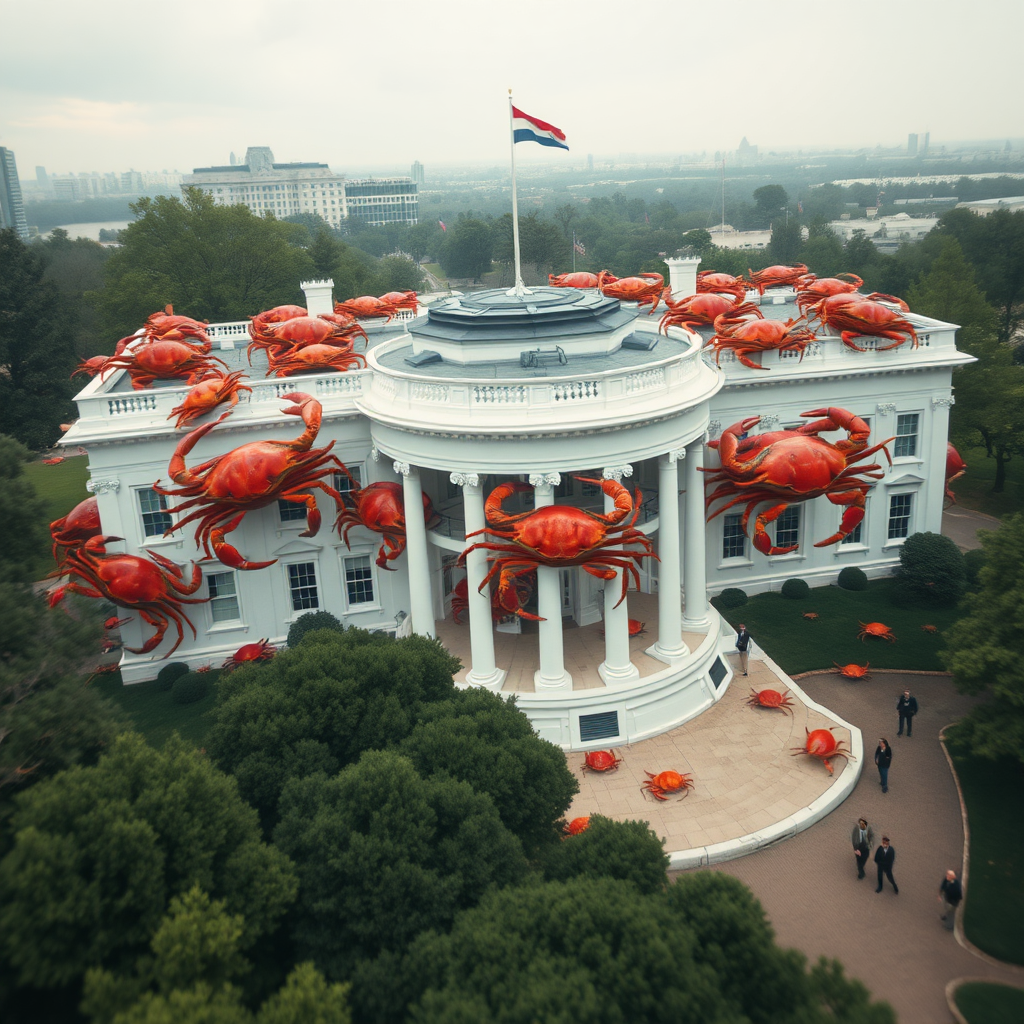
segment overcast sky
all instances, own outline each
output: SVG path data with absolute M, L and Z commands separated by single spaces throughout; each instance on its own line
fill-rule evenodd
M 477 0 L 294 0 L 182 0 L 157 4 L 126 0 L 0 0 L 0 143 L 14 150 L 23 179 L 41 164 L 49 171 L 172 170 L 227 163 L 232 149 L 241 159 L 248 145 L 270 145 L 277 161 L 321 161 L 335 168 L 407 172 L 410 164 L 508 161 L 507 89 L 513 87 L 516 106 L 565 130 L 571 154 L 520 144 L 517 161 L 582 161 L 586 156 L 735 149 L 743 135 L 760 148 L 904 146 L 908 132 L 931 132 L 932 147 L 953 140 L 1024 136 L 1020 69 L 1024 5 L 1020 0 L 830 0 L 656 0 L 652 2 L 523 0 L 500 4 Z

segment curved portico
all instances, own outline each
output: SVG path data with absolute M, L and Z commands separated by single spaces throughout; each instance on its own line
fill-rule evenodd
M 710 399 L 720 386 L 720 375 L 700 358 L 701 338 L 684 330 L 658 335 L 655 321 L 597 293 L 545 288 L 519 299 L 499 291 L 443 301 L 410 326 L 408 334 L 373 348 L 368 356 L 374 382 L 358 404 L 369 421 L 374 446 L 404 478 L 407 510 L 419 499 L 418 469 L 436 471 L 462 492 L 448 537 L 408 520 L 410 605 L 414 631 L 436 636 L 435 619 L 444 618 L 443 596 L 432 582 L 444 556 L 459 554 L 473 542 L 464 537 L 485 527 L 484 503 L 494 484 L 515 479 L 532 485 L 532 508 L 566 502 L 608 513 L 615 501 L 588 480 L 615 481 L 631 489 L 640 484 L 644 506 L 635 526 L 654 541 L 659 565 L 644 570 L 644 588 L 657 603 L 657 622 L 640 671 L 629 634 L 629 597 L 620 603 L 621 579 L 595 580 L 583 571 L 537 568 L 535 672 L 516 687 L 520 704 L 543 734 L 564 746 L 588 745 L 579 723 L 593 713 L 618 722 L 613 735 L 602 733 L 599 743 L 647 735 L 690 718 L 714 699 L 719 620 L 707 607 L 701 465 Z M 469 649 L 466 683 L 508 690 L 508 666 L 497 657 L 489 594 L 478 592 L 488 571 L 487 551 L 478 548 L 466 557 Z M 563 624 L 567 587 L 578 587 L 570 627 L 604 627 L 603 658 L 574 677 L 565 665 Z M 687 596 L 685 612 L 680 599 L 684 579 Z

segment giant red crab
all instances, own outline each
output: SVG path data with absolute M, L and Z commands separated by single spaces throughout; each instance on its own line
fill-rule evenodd
M 846 507 L 838 532 L 813 546 L 822 547 L 839 542 L 856 528 L 864 517 L 865 497 L 874 480 L 883 476 L 879 464 L 856 465 L 880 450 L 891 463 L 886 440 L 868 448 L 869 427 L 863 419 L 844 409 L 830 407 L 803 413 L 804 417 L 825 416 L 799 428 L 741 437 L 761 420 L 755 416 L 728 427 L 719 440 L 710 442 L 708 446 L 719 449 L 722 463 L 720 470 L 708 469 L 707 485 L 719 485 L 707 495 L 706 507 L 720 499 L 729 499 L 708 517 L 708 522 L 737 504 L 746 504 L 741 523 L 745 533 L 749 519 L 757 505 L 772 501 L 772 507 L 756 516 L 753 543 L 763 554 L 776 555 L 794 550 L 798 545 L 774 547 L 766 529 L 791 503 L 825 495 L 831 503 Z M 849 437 L 834 444 L 816 435 L 845 428 Z
M 607 271 L 603 271 L 597 274 L 586 272 L 574 272 L 557 275 L 549 275 L 549 287 L 585 289 L 601 287 L 602 283 L 615 283 L 618 279 Z
M 967 469 L 967 466 L 955 447 L 951 443 L 947 443 L 947 452 L 945 470 L 945 496 L 951 505 L 956 503 L 956 497 L 950 486 L 953 482 L 963 476 Z
M 597 750 L 586 753 L 581 768 L 584 772 L 588 770 L 600 773 L 616 770 L 622 762 L 621 758 L 616 757 L 613 750 Z
M 105 360 L 100 375 L 102 380 L 110 371 L 121 368 L 127 369 L 132 381 L 132 387 L 136 390 L 147 388 L 156 380 L 187 379 L 188 383 L 193 384 L 217 368 L 212 364 L 217 363 L 227 368 L 223 360 L 209 355 L 212 346 L 207 342 L 197 346 L 185 342 L 169 340 L 148 341 L 144 339 L 139 344 Z
M 346 346 L 338 346 L 331 344 L 309 344 L 280 355 L 268 353 L 268 367 L 267 376 L 288 377 L 300 374 L 328 371 L 337 372 L 344 372 L 352 368 L 366 368 L 366 360 L 364 356 L 353 351 L 351 343 Z
M 96 497 L 90 497 L 77 504 L 67 515 L 52 522 L 49 527 L 51 535 L 53 556 L 58 565 L 62 563 L 64 555 L 58 553 L 60 549 L 72 549 L 80 546 L 90 539 L 102 534 L 97 501 Z
M 890 627 L 880 622 L 863 623 L 859 622 L 861 628 L 858 634 L 858 639 L 864 640 L 870 637 L 886 640 L 891 643 L 896 642 L 897 638 Z
M 637 276 L 618 279 L 602 278 L 599 286 L 603 295 L 610 298 L 635 302 L 640 306 L 651 305 L 650 314 L 655 311 L 665 289 L 663 275 L 656 273 L 642 273 Z
M 870 677 L 869 669 L 870 663 L 868 662 L 863 666 L 853 663 L 842 665 L 834 661 L 836 667 L 835 671 L 839 674 L 846 678 L 853 679 L 866 679 Z
M 281 323 L 294 318 L 304 317 L 308 315 L 306 308 L 295 305 L 282 305 L 261 312 L 250 318 L 249 334 L 254 338 L 261 336 L 266 328 L 273 324 Z
M 251 392 L 253 388 L 239 383 L 245 376 L 244 371 L 236 371 L 230 374 L 225 374 L 220 371 L 214 371 L 190 389 L 182 403 L 171 410 L 168 419 L 176 416 L 175 429 L 180 429 L 191 424 L 194 420 L 226 402 L 232 407 L 237 404 L 239 391 Z
M 840 273 L 834 278 L 814 278 L 813 275 L 798 282 L 796 303 L 802 313 L 806 314 L 808 308 L 822 299 L 839 294 L 847 294 L 855 292 L 863 284 L 863 280 L 857 275 L 850 273 Z
M 745 299 L 748 288 L 747 282 L 741 277 L 737 277 L 730 274 L 708 270 L 697 272 L 696 288 L 697 294 L 728 294 L 733 296 L 736 300 L 741 302 Z
M 641 785 L 641 790 L 645 796 L 649 793 L 658 800 L 666 802 L 669 793 L 680 792 L 684 798 L 694 787 L 691 775 L 669 770 L 655 775 L 649 772 L 644 771 L 648 777 Z
M 276 560 L 248 562 L 233 545 L 227 543 L 224 536 L 237 528 L 247 512 L 282 500 L 307 506 L 307 529 L 299 536 L 314 536 L 320 528 L 321 517 L 313 490 L 318 489 L 331 495 L 340 507 L 341 495 L 323 479 L 334 469 L 345 469 L 339 460 L 329 454 L 334 442 L 323 448 L 311 448 L 321 425 L 321 403 L 305 393 L 290 393 L 280 397 L 292 405 L 282 410 L 285 414 L 301 416 L 307 429 L 292 441 L 267 440 L 248 443 L 207 461 L 189 470 L 184 459 L 200 440 L 229 415 L 231 410 L 190 432 L 178 443 L 167 470 L 179 489 L 152 488 L 158 493 L 187 500 L 175 507 L 175 513 L 188 512 L 169 529 L 170 533 L 198 520 L 195 536 L 197 545 L 201 543 L 208 558 L 211 554 L 227 566 L 250 571 L 272 565 Z
M 503 596 L 496 585 L 492 580 L 491 589 L 491 614 L 493 622 L 499 622 L 516 614 L 518 609 L 524 606 L 531 596 L 535 588 L 532 577 L 516 577 L 513 586 L 508 588 Z M 454 623 L 461 623 L 461 617 L 468 609 L 468 581 L 464 578 L 457 582 L 452 593 L 451 610 Z
M 145 622 L 156 627 L 156 633 L 139 648 L 125 648 L 133 653 L 147 654 L 160 645 L 169 626 L 173 621 L 177 631 L 177 640 L 164 657 L 169 657 L 183 640 L 186 625 L 196 634 L 195 628 L 181 608 L 182 604 L 205 603 L 210 598 L 189 598 L 202 585 L 203 575 L 199 566 L 193 564 L 191 581 L 186 581 L 182 569 L 174 563 L 154 552 L 150 552 L 150 559 L 133 555 L 108 553 L 105 546 L 123 538 L 99 535 L 92 537 L 81 546 L 68 551 L 63 563 L 52 575 L 69 575 L 73 579 L 52 593 L 50 600 L 51 608 L 63 599 L 68 591 L 89 597 L 105 599 L 121 608 L 138 613 Z
M 344 302 L 335 303 L 334 314 L 346 314 L 360 319 L 384 317 L 388 322 L 399 309 L 417 310 L 417 296 L 414 291 L 407 292 L 392 292 L 379 298 L 367 295 L 353 298 Z
M 669 327 L 675 326 L 689 329 L 698 326 L 713 324 L 717 317 L 734 312 L 743 305 L 743 296 L 732 295 L 728 297 L 714 293 L 700 293 L 675 301 L 666 296 L 665 301 L 670 310 L 664 314 L 659 323 L 659 331 L 666 333 Z
M 843 342 L 847 347 L 863 352 L 870 350 L 856 344 L 853 339 L 863 335 L 887 339 L 891 344 L 877 347 L 874 351 L 885 351 L 903 345 L 907 340 L 911 340 L 915 349 L 919 345 L 915 329 L 909 321 L 894 310 L 871 297 L 866 297 L 853 294 L 839 294 L 822 299 L 810 307 L 823 325 L 839 333 Z M 889 299 L 893 297 L 877 295 L 876 297 Z
M 800 264 L 793 265 L 775 265 L 756 272 L 748 269 L 748 277 L 752 288 L 756 289 L 762 297 L 766 289 L 775 287 L 803 285 L 813 279 L 806 265 Z
M 269 638 L 264 638 L 256 642 L 246 644 L 237 649 L 232 656 L 225 660 L 222 666 L 223 671 L 231 671 L 245 664 L 269 661 L 277 654 L 277 648 L 269 642 Z
M 831 728 L 827 729 L 818 729 L 811 731 L 805 727 L 806 739 L 805 745 L 791 749 L 791 753 L 795 756 L 802 754 L 817 758 L 822 761 L 829 774 L 835 774 L 830 759 L 839 756 L 849 759 L 855 759 L 850 749 L 844 749 L 842 741 L 837 742 Z
M 734 351 L 738 360 L 745 366 L 753 369 L 766 370 L 770 369 L 751 360 L 748 355 L 766 351 L 798 351 L 802 360 L 805 348 L 816 339 L 815 334 L 800 320 L 789 319 L 785 321 L 764 319 L 759 307 L 752 303 L 745 303 L 725 314 L 719 315 L 714 322 L 715 333 L 706 344 L 715 348 L 716 364 L 720 364 L 721 353 L 725 348 Z M 743 319 L 747 314 L 754 315 L 754 319 Z
M 361 488 L 343 465 L 342 470 L 349 478 L 353 487 L 339 503 L 339 513 L 335 524 L 343 541 L 350 547 L 349 534 L 353 527 L 360 526 L 382 535 L 383 540 L 376 559 L 376 566 L 386 570 L 394 570 L 388 563 L 395 560 L 404 552 L 406 545 L 406 514 L 404 504 L 403 485 L 396 482 L 378 481 Z M 433 528 L 440 520 L 427 494 L 421 491 L 424 520 L 427 529 Z
M 559 568 L 579 566 L 592 575 L 605 580 L 614 580 L 617 569 L 623 569 L 621 595 L 616 606 L 624 601 L 631 578 L 639 585 L 638 566 L 644 557 L 655 557 L 651 540 L 635 527 L 641 503 L 639 488 L 633 495 L 617 481 L 576 478 L 582 482 L 597 485 L 614 500 L 614 511 L 605 514 L 569 506 L 551 505 L 511 515 L 502 509 L 502 501 L 513 494 L 533 489 L 531 485 L 519 482 L 504 482 L 491 492 L 485 504 L 487 527 L 467 534 L 466 539 L 486 533 L 509 543 L 476 542 L 461 552 L 460 563 L 472 550 L 483 549 L 498 553 L 482 583 L 480 589 L 497 577 L 499 594 L 506 595 L 515 578 L 542 566 Z M 519 608 L 515 613 L 523 618 L 540 621 L 540 617 Z M 638 544 L 642 550 L 626 550 L 629 544 Z
M 789 689 L 782 693 L 772 689 L 757 691 L 752 689 L 751 694 L 746 703 L 753 707 L 761 707 L 769 709 L 779 709 L 786 713 L 793 713 L 789 710 L 793 705 L 793 701 L 789 695 Z
M 247 349 L 247 356 L 251 365 L 253 351 L 260 349 L 265 351 L 271 363 L 277 358 L 294 355 L 298 351 L 308 347 L 330 345 L 352 353 L 355 341 L 358 336 L 367 337 L 363 328 L 351 318 L 335 314 L 327 314 L 317 317 L 302 316 L 283 321 L 265 324 L 257 330 L 254 322 L 250 329 L 251 341 Z
M 205 345 L 210 345 L 210 339 L 205 330 L 208 325 L 207 321 L 200 321 L 181 315 L 174 315 L 172 305 L 168 304 L 163 311 L 155 312 L 147 318 L 144 328 L 147 337 L 155 340 L 168 341 L 182 341 L 192 337 Z

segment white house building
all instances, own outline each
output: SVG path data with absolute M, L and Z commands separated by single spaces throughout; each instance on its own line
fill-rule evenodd
M 185 460 L 191 466 L 256 439 L 291 439 L 302 425 L 282 412 L 284 394 L 306 391 L 323 405 L 323 420 L 316 446 L 328 444 L 362 485 L 375 481 L 401 482 L 406 509 L 419 509 L 423 490 L 440 516 L 430 530 L 419 515 L 407 516 L 407 550 L 384 572 L 375 563 L 381 535 L 356 526 L 348 549 L 332 526 L 332 501 L 320 495 L 324 524 L 316 536 L 303 538 L 305 508 L 283 502 L 249 513 L 230 539 L 248 560 L 277 560 L 259 571 L 238 571 L 212 560 L 202 561 L 205 603 L 184 607 L 198 634 L 188 634 L 173 658 L 196 666 L 219 663 L 244 644 L 266 637 L 280 645 L 294 619 L 312 609 L 327 609 L 348 625 L 393 631 L 405 628 L 438 637 L 465 662 L 457 681 L 513 693 L 542 736 L 572 749 L 631 742 L 665 731 L 691 718 L 719 698 L 733 671 L 724 656 L 733 638 L 707 597 L 733 585 L 752 593 L 779 587 L 790 576 L 827 584 L 848 564 L 876 575 L 889 571 L 910 532 L 940 529 L 952 368 L 971 360 L 955 349 L 955 326 L 910 314 L 921 344 L 858 353 L 824 331 L 803 355 L 767 352 L 756 371 L 724 353 L 720 369 L 702 347 L 711 330 L 657 332 L 658 318 L 592 290 L 538 288 L 521 299 L 500 290 L 435 298 L 419 317 L 371 327 L 367 370 L 263 380 L 260 366 L 252 370 L 251 391 Z M 870 491 L 863 523 L 840 545 L 813 547 L 836 531 L 843 510 L 824 498 L 792 505 L 769 529 L 778 546 L 798 542 L 797 551 L 772 558 L 753 550 L 734 513 L 705 522 L 703 466 L 718 466 L 718 455 L 705 443 L 744 418 L 761 415 L 758 432 L 802 424 L 801 413 L 828 407 L 847 409 L 870 423 L 872 444 L 892 436 L 893 467 Z M 636 526 L 649 537 L 659 558 L 642 560 L 640 587 L 616 608 L 620 581 L 602 581 L 579 569 L 539 568 L 534 606 L 543 621 L 522 628 L 519 619 L 494 625 L 488 596 L 478 594 L 489 554 L 479 548 L 457 567 L 468 533 L 484 528 L 486 498 L 499 483 L 518 480 L 534 487 L 503 502 L 509 512 L 559 503 L 610 511 L 611 500 L 581 478 L 618 481 L 643 493 Z M 190 528 L 164 536 L 175 519 L 152 484 L 168 485 L 168 460 L 181 437 L 167 417 L 188 390 L 174 383 L 134 392 L 124 370 L 91 382 L 77 397 L 80 416 L 65 441 L 86 448 L 104 533 L 122 537 L 129 553 L 157 552 L 183 566 L 201 559 Z M 247 322 L 210 327 L 220 357 L 243 367 Z M 153 678 L 172 640 L 149 655 L 124 654 L 121 669 L 126 683 Z M 698 260 L 670 260 L 675 295 L 693 294 Z M 796 315 L 791 290 L 756 297 L 769 319 Z M 311 315 L 331 310 L 331 282 L 304 284 Z M 452 622 L 450 595 L 463 574 L 468 580 L 468 623 Z M 140 647 L 152 629 L 135 619 L 122 630 L 127 646 Z M 646 621 L 645 634 L 630 636 L 629 618 Z M 352 486 L 340 473 L 333 482 L 343 492 Z

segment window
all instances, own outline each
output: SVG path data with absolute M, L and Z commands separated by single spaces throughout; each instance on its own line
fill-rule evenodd
M 602 493 L 601 487 L 597 484 L 585 482 L 581 484 L 581 493 L 583 497 L 594 497 Z M 593 479 L 593 471 L 583 474 Z
M 352 492 L 361 488 L 363 479 L 362 465 L 346 466 L 353 479 L 340 472 L 336 472 L 333 479 L 335 489 L 344 497 L 348 496 Z
M 172 519 L 167 510 L 167 504 L 165 496 L 156 492 L 150 488 L 138 489 L 143 529 L 145 537 L 161 536 L 172 527 Z
M 279 518 L 282 523 L 286 522 L 303 521 L 306 519 L 307 510 L 305 505 L 301 503 L 295 503 L 278 499 Z
M 319 603 L 315 569 L 315 564 L 311 562 L 291 564 L 287 566 L 289 583 L 293 610 L 301 611 L 319 608 Z
M 345 579 L 349 606 L 360 604 L 372 603 L 374 599 L 372 571 L 370 556 L 348 556 L 344 560 Z
M 906 538 L 909 534 L 909 529 L 912 506 L 912 494 L 899 494 L 890 496 L 890 505 L 888 527 L 888 539 Z
M 574 481 L 572 476 L 564 473 L 560 483 L 554 488 L 554 495 L 555 499 L 573 497 L 573 487 Z
M 897 426 L 894 453 L 895 457 L 916 457 L 917 446 L 918 426 L 919 418 L 918 414 L 902 414 L 897 417 Z
M 441 565 L 443 589 L 443 596 L 448 597 L 452 592 L 454 588 L 454 572 L 459 556 L 453 555 L 443 555 Z
M 791 505 L 783 511 L 776 521 L 775 528 L 775 547 L 795 547 L 799 542 L 800 507 L 796 505 Z
M 745 550 L 746 538 L 742 526 L 742 514 L 733 514 L 724 516 L 723 525 L 723 559 L 745 557 Z
M 212 621 L 216 623 L 238 620 L 240 616 L 234 573 L 230 572 L 210 573 L 206 575 L 209 598 L 209 605 Z
M 842 544 L 862 544 L 863 528 L 863 521 L 857 524 L 856 528 L 841 541 Z

